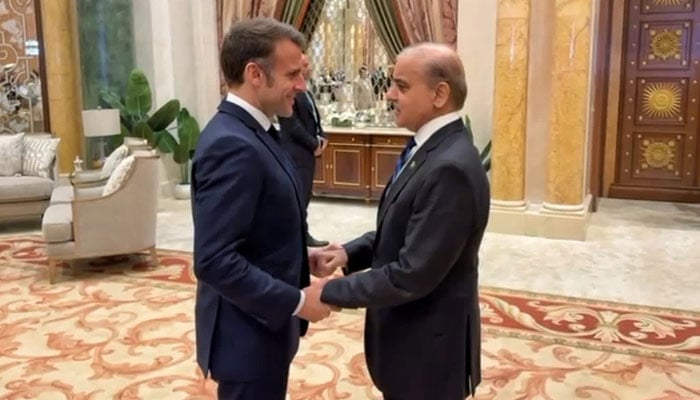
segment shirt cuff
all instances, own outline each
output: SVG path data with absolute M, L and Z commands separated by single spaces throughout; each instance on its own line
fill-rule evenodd
M 300 312 L 304 305 L 305 301 L 305 293 L 302 291 L 300 291 L 300 298 L 299 302 L 292 315 L 295 316 Z

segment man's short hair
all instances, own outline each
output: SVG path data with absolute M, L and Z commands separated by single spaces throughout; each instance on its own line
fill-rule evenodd
M 450 99 L 453 105 L 457 109 L 462 109 L 467 96 L 467 85 L 464 71 L 460 63 L 445 62 L 440 58 L 434 59 L 426 60 L 425 69 L 426 67 L 426 76 L 430 84 L 434 86 L 441 82 L 446 82 L 450 89 Z
M 300 32 L 290 25 L 271 18 L 257 17 L 233 24 L 223 38 L 220 54 L 220 66 L 227 84 L 232 85 L 239 85 L 243 83 L 243 75 L 245 67 L 251 61 L 258 63 L 262 68 L 267 77 L 271 76 L 271 71 L 275 61 L 273 57 L 276 44 L 283 40 L 289 40 L 299 46 L 302 51 L 306 49 L 306 40 Z

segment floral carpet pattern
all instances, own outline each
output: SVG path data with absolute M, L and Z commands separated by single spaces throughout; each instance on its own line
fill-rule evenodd
M 159 267 L 150 267 L 147 255 L 111 257 L 77 263 L 72 270 L 66 266 L 57 284 L 48 286 L 44 248 L 41 237 L 0 237 L 0 400 L 37 399 L 99 400 L 104 399 L 215 399 L 216 385 L 200 374 L 195 364 L 193 320 L 194 294 L 191 253 L 159 250 Z M 484 381 L 477 392 L 476 400 L 529 399 L 700 400 L 700 313 L 585 300 L 483 287 L 481 291 L 482 328 L 484 333 L 482 358 Z M 313 326 L 302 344 L 292 367 L 288 398 L 292 400 L 313 399 L 382 399 L 367 374 L 362 351 L 363 314 L 359 311 L 342 311 Z

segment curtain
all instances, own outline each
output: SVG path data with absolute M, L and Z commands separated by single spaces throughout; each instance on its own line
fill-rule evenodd
M 219 43 L 221 43 L 222 38 L 232 24 L 241 20 L 261 16 L 274 17 L 277 10 L 280 9 L 280 0 L 217 0 L 217 22 L 219 34 Z
M 301 19 L 301 23 L 299 29 L 305 36 L 307 43 L 310 43 L 313 35 L 316 31 L 325 6 L 326 0 L 310 0 L 307 9 L 306 7 L 305 13 Z M 308 12 L 312 10 L 317 12 Z
M 398 16 L 401 20 L 407 34 L 408 43 L 412 44 L 426 41 L 433 42 L 444 43 L 456 50 L 457 26 L 457 0 L 397 0 L 397 10 Z
M 403 48 L 409 44 L 408 37 L 403 22 L 398 14 L 399 5 L 396 0 L 365 0 L 365 4 L 369 14 L 374 24 L 376 32 L 386 51 L 391 62 L 395 62 L 396 57 Z

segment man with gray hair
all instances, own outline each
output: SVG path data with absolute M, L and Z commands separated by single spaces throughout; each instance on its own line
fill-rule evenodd
M 405 48 L 398 57 L 386 99 L 394 104 L 396 125 L 415 132 L 403 152 L 380 200 L 376 230 L 343 245 L 333 244 L 312 255 L 311 272 L 318 276 L 328 276 L 338 267 L 343 267 L 345 277 L 329 281 L 322 290 L 321 299 L 326 303 L 347 308 L 366 307 L 365 352 L 370 375 L 387 400 L 462 400 L 474 392 L 481 379 L 480 350 L 480 317 L 478 297 L 478 253 L 487 223 L 490 203 L 489 184 L 477 150 L 474 146 L 459 114 L 467 94 L 463 64 L 455 52 L 444 45 L 425 43 Z

